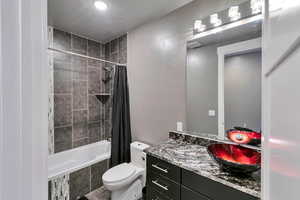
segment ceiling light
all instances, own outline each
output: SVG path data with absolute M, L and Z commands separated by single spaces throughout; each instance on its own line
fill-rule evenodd
M 218 14 L 212 14 L 214 15 L 210 15 L 210 20 L 211 24 L 213 24 L 216 28 L 216 26 L 220 26 L 222 23 L 223 22 L 219 19 Z
M 235 21 L 241 18 L 241 13 L 239 11 L 239 6 L 233 6 L 229 8 L 228 14 L 229 18 L 233 21 Z
M 252 14 L 257 14 L 262 12 L 262 1 L 260 0 L 251 0 L 251 4 Z
M 206 29 L 206 25 L 202 24 L 202 20 L 196 20 L 194 23 L 194 30 L 198 32 L 201 32 L 205 30 Z
M 102 1 L 96 1 L 95 0 L 94 5 L 97 9 L 102 11 L 107 10 L 108 7 L 106 3 Z

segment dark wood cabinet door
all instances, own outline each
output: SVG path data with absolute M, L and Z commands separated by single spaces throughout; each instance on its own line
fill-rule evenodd
M 180 200 L 180 185 L 177 183 L 169 179 L 155 173 L 148 173 L 147 182 L 147 186 L 157 191 L 162 194 L 162 195 L 174 200 Z
M 212 200 L 208 198 L 203 195 L 202 195 L 191 190 L 183 186 L 181 186 L 181 200 Z
M 233 200 L 259 200 L 255 197 L 215 181 L 192 172 L 173 165 L 167 162 L 155 157 L 147 155 L 147 200 L 226 200 L 224 199 Z
M 163 195 L 154 189 L 150 187 L 148 187 L 147 190 L 147 199 L 145 200 L 173 200 Z
M 160 159 L 156 158 L 152 156 L 147 156 L 147 171 L 149 172 L 153 172 L 160 175 L 164 176 L 178 183 L 180 183 L 181 170 L 180 168 L 169 163 Z
M 255 197 L 235 189 L 222 184 L 222 183 L 217 182 L 189 171 L 182 169 L 182 185 L 183 185 L 188 188 L 210 198 L 210 199 L 217 200 L 222 200 L 226 199 L 231 200 L 257 200 L 259 199 Z

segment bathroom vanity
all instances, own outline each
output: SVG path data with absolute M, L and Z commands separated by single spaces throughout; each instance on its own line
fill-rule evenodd
M 152 147 L 146 150 L 147 156 L 147 200 L 228 200 L 256 200 L 260 199 L 260 174 L 249 176 L 235 175 L 222 171 L 216 163 L 211 158 L 208 154 L 206 148 L 211 143 L 219 142 L 217 138 L 213 136 L 195 136 L 174 132 L 169 133 L 170 139 L 166 142 Z

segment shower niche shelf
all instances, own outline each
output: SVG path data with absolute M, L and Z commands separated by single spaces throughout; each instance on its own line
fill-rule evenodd
M 95 94 L 96 98 L 103 103 L 105 103 L 111 95 L 110 93 L 98 93 L 100 94 Z

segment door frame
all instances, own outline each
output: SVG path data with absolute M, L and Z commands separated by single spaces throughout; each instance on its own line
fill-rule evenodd
M 224 104 L 224 77 L 225 57 L 227 56 L 238 55 L 247 53 L 254 52 L 261 50 L 262 46 L 262 39 L 260 38 L 255 38 L 257 39 L 253 39 L 232 44 L 223 46 L 217 48 L 218 60 L 218 114 L 218 134 L 219 138 L 224 139 L 225 137 L 225 123 Z
M 48 165 L 48 116 L 48 82 L 47 51 L 47 0 L 26 0 L 26 2 L 19 0 L 11 0 L 7 1 L 0 1 L 0 29 L 1 27 L 0 39 L 0 127 L 0 199 L 31 200 L 46 200 L 48 197 Z
M 2 31 L 0 31 L 0 163 L 4 162 L 3 161 L 3 155 L 4 157 L 3 148 L 3 130 L 4 132 L 3 125 L 3 100 L 2 95 L 3 97 L 2 80 L 2 66 L 3 68 L 2 61 Z M 3 183 L 2 179 L 3 181 L 3 169 L 2 164 L 0 164 L 0 199 L 3 199 Z M 3 2 L 1 0 L 0 2 L 0 30 L 2 30 L 2 6 Z
M 274 192 L 272 192 L 272 180 L 271 179 L 274 174 L 275 169 L 272 169 L 272 165 L 276 165 L 276 163 L 271 161 L 275 157 L 284 156 L 284 154 L 280 154 L 273 149 L 272 144 L 283 145 L 279 142 L 286 141 L 290 142 L 291 140 L 285 138 L 278 141 L 275 136 L 271 133 L 277 130 L 272 130 L 273 115 L 275 119 L 276 114 L 272 113 L 272 109 L 271 105 L 273 95 L 271 90 L 273 86 L 272 79 L 273 74 L 281 67 L 283 67 L 289 57 L 293 55 L 293 53 L 299 50 L 300 44 L 300 36 L 295 37 L 294 41 L 283 40 L 287 45 L 283 47 L 279 50 L 280 54 L 274 56 L 274 51 L 271 55 L 267 55 L 270 45 L 275 40 L 271 36 L 275 29 L 271 26 L 275 26 L 271 21 L 272 18 L 276 16 L 281 16 L 275 21 L 284 23 L 285 21 L 279 18 L 282 16 L 279 9 L 287 9 L 292 8 L 293 5 L 289 5 L 288 2 L 281 2 L 283 7 L 276 10 L 270 8 L 272 3 L 270 0 L 264 0 L 264 7 L 263 12 L 264 16 L 263 31 L 263 67 L 262 82 L 263 88 L 262 92 L 263 102 L 262 106 L 263 114 L 262 112 L 263 125 L 262 129 L 263 133 L 262 144 L 262 186 L 262 193 L 261 197 L 265 200 L 270 200 Z M 288 39 L 290 32 L 294 40 L 293 33 L 299 34 L 299 32 L 291 32 L 281 27 L 285 32 Z M 286 144 L 289 146 L 281 149 L 289 149 L 290 152 L 297 152 L 297 149 L 290 150 L 289 148 L 293 146 L 292 142 L 291 144 Z M 298 2 L 294 6 L 299 6 Z M 296 196 L 288 196 L 291 197 L 299 197 L 295 195 Z M 293 26 L 291 22 L 290 26 Z

